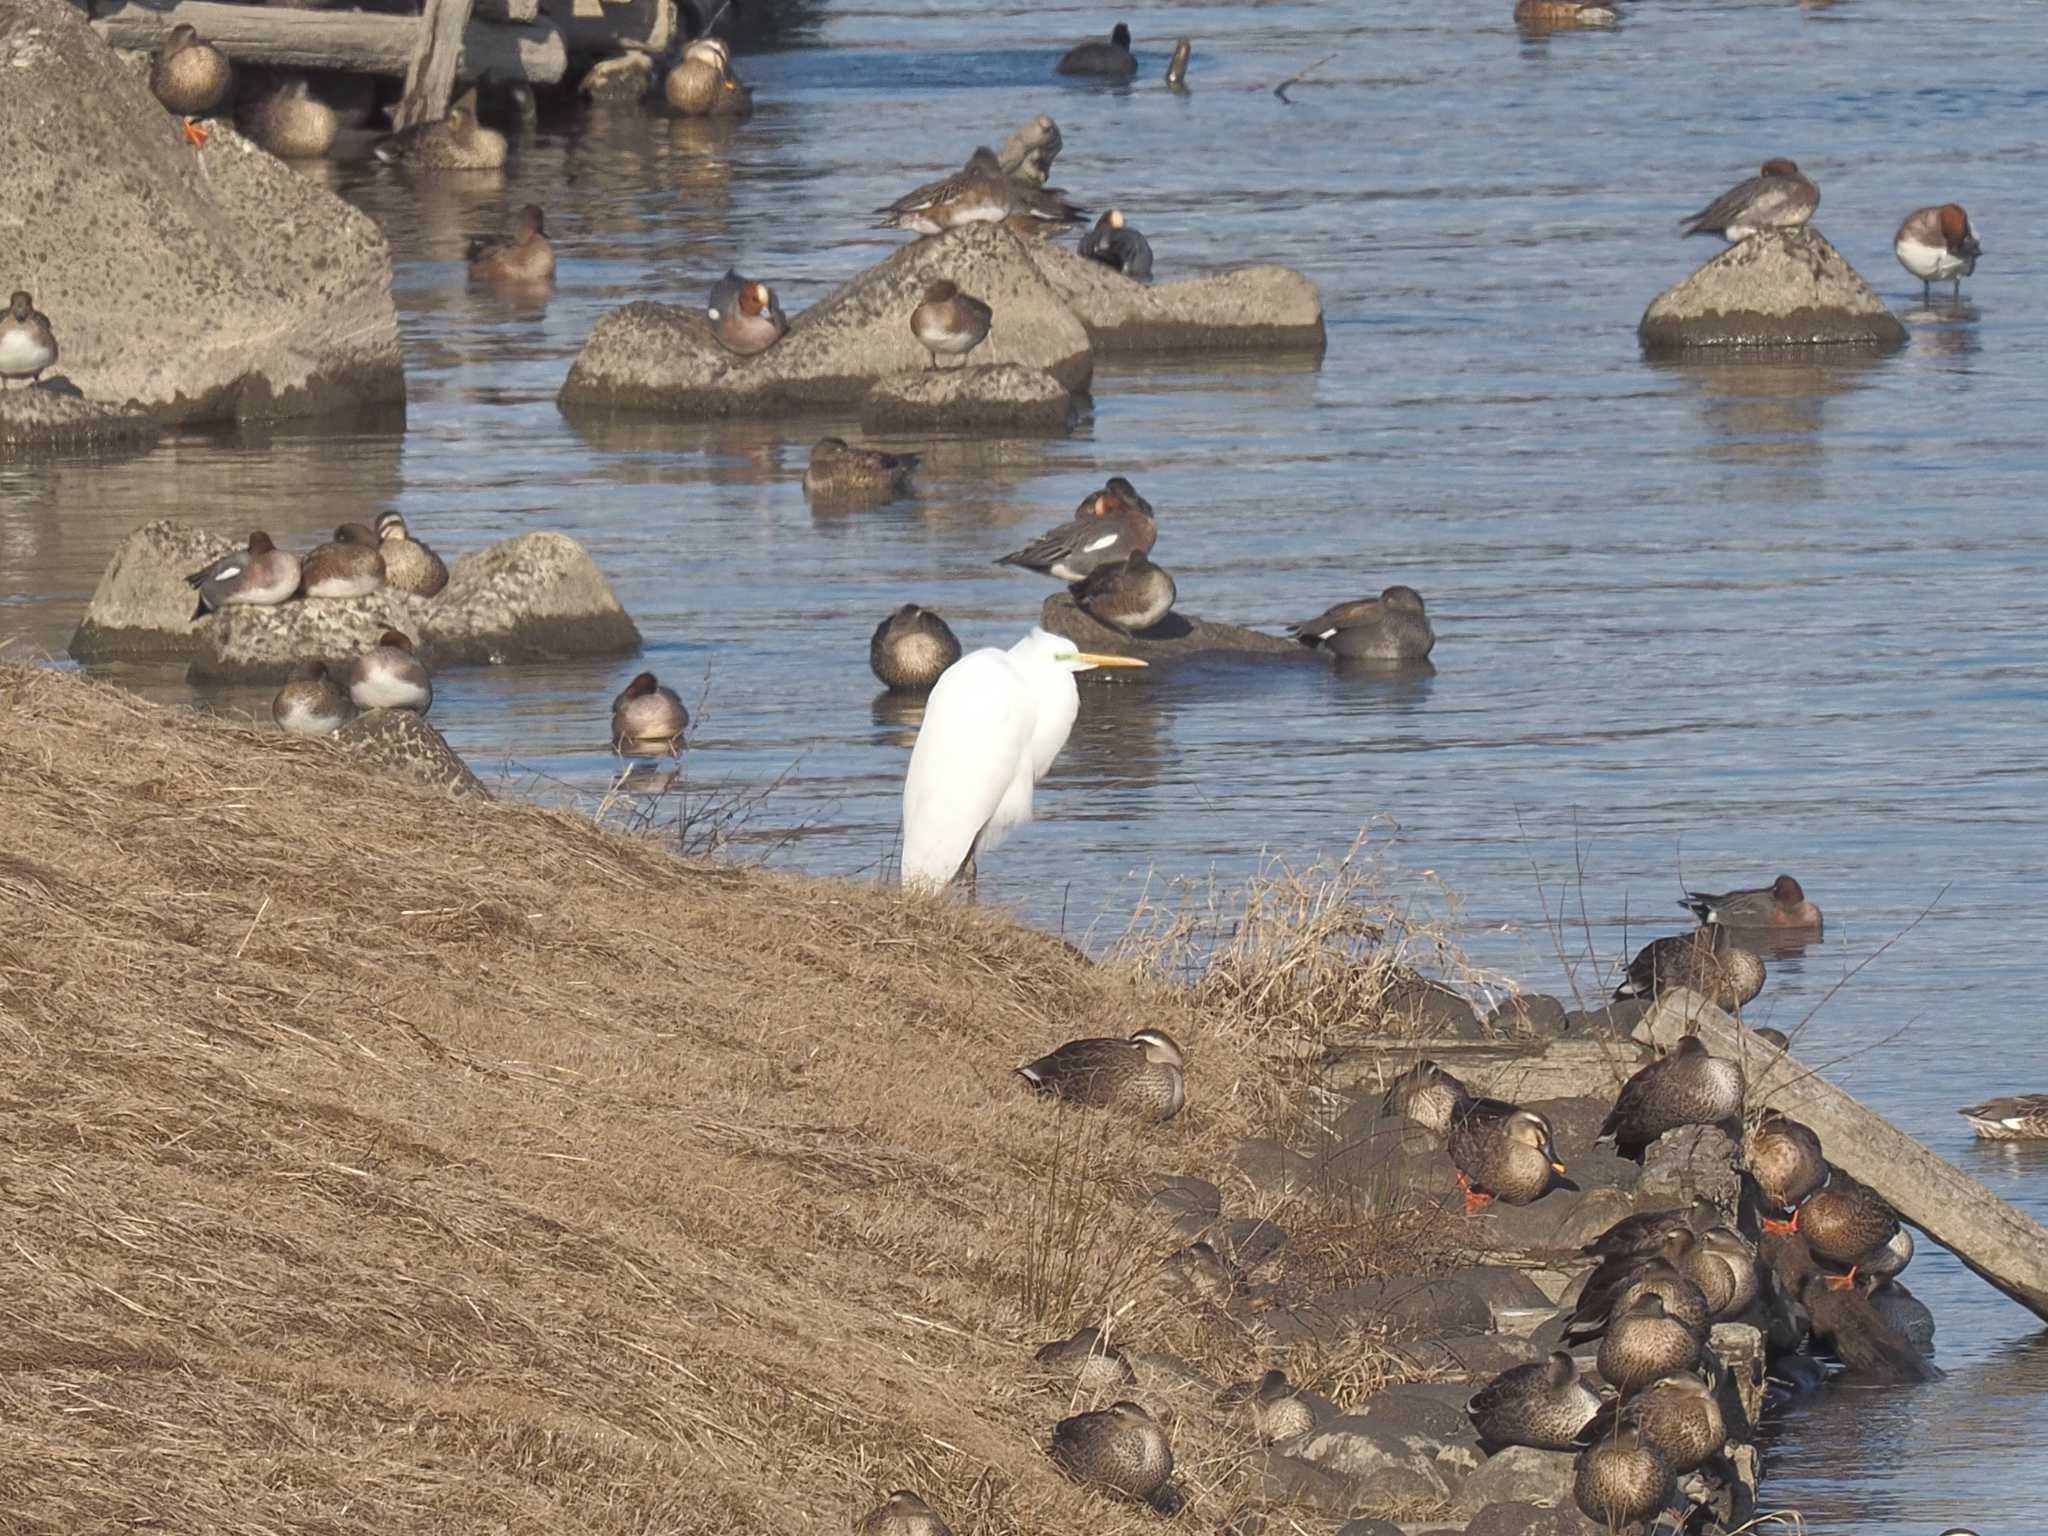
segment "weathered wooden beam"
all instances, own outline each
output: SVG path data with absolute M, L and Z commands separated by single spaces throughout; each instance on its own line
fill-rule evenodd
M 562 27 L 572 58 L 603 58 L 629 51 L 664 55 L 679 47 L 682 40 L 677 0 L 540 0 L 542 9 Z
M 1810 1126 L 1818 1134 L 1828 1159 L 1877 1191 L 1909 1222 L 2014 1301 L 2048 1320 L 2048 1231 L 1792 1056 L 1779 1051 L 1702 998 L 1680 989 L 1663 995 L 1637 1028 L 1639 1034 L 1666 1048 L 1691 1028 L 1716 1055 L 1742 1062 L 1748 1084 L 1750 1109 L 1773 1107 Z
M 474 0 L 472 11 L 477 19 L 497 23 L 527 24 L 535 21 L 541 13 L 540 0 Z
M 472 14 L 472 0 L 426 0 L 421 26 L 417 29 L 413 53 L 409 61 L 400 101 L 391 121 L 394 129 L 401 130 L 445 116 L 453 90 L 464 31 Z
M 204 0 L 183 0 L 161 11 L 128 2 L 104 11 L 91 25 L 111 46 L 150 50 L 173 25 L 187 21 L 236 61 L 297 69 L 331 69 L 404 77 L 423 24 L 420 18 L 352 12 L 296 10 Z M 464 28 L 455 77 L 465 79 L 525 80 L 539 85 L 558 82 L 568 70 L 568 50 L 559 25 L 545 15 L 527 25 L 499 25 L 473 20 Z

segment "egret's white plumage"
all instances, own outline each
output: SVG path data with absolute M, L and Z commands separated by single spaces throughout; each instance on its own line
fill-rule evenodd
M 1080 703 L 1072 674 L 1098 666 L 1142 666 L 1134 659 L 1084 654 L 1067 638 L 1036 628 L 1010 649 L 978 648 L 947 668 L 932 689 L 912 753 L 903 794 L 902 882 L 907 886 L 941 890 L 959 874 L 972 855 L 995 848 L 1014 827 L 1031 819 L 1034 786 L 1049 770 L 1072 729 Z

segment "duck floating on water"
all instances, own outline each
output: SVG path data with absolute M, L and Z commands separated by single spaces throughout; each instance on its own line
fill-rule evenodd
M 852 447 L 839 437 L 827 436 L 814 444 L 802 483 L 805 493 L 814 500 L 844 500 L 881 501 L 907 492 L 921 456 L 914 454 L 898 454 L 875 449 Z
M 1112 208 L 1105 212 L 1079 243 L 1078 252 L 1082 257 L 1108 267 L 1136 281 L 1150 281 L 1153 269 L 1153 253 L 1150 245 L 1142 233 L 1129 224 L 1120 209 Z
M 468 274 L 474 280 L 512 284 L 543 284 L 554 278 L 557 259 L 546 229 L 544 211 L 536 204 L 526 204 L 515 214 L 509 238 L 495 241 L 480 238 L 470 243 L 467 256 Z
M 893 693 L 924 693 L 934 686 L 945 669 L 960 659 L 963 647 L 939 613 L 914 603 L 905 603 L 877 625 L 868 647 L 871 670 Z
M 1701 924 L 1741 929 L 1812 930 L 1817 936 L 1824 926 L 1821 910 L 1807 898 L 1799 882 L 1788 874 L 1781 874 L 1767 887 L 1738 890 L 1720 894 L 1687 892 L 1679 904 L 1693 914 Z
M 504 167 L 509 157 L 509 143 L 503 134 L 479 123 L 476 113 L 476 96 L 473 89 L 452 105 L 442 118 L 416 124 L 377 141 L 372 152 L 377 160 L 423 172 L 492 170 Z
M 1126 81 L 1136 76 L 1138 66 L 1131 50 L 1132 35 L 1127 24 L 1119 20 L 1114 26 L 1107 39 L 1091 39 L 1070 48 L 1057 63 L 1056 72 L 1062 75 L 1083 76 Z
M 689 720 L 687 710 L 673 689 L 660 685 L 654 673 L 644 671 L 635 676 L 613 700 L 611 739 L 614 750 L 624 755 L 678 754 Z
M 1385 587 L 1378 597 L 1340 603 L 1309 620 L 1288 627 L 1289 635 L 1307 648 L 1323 650 L 1343 660 L 1401 662 L 1426 660 L 1436 641 L 1421 595 L 1409 586 L 1398 584 Z

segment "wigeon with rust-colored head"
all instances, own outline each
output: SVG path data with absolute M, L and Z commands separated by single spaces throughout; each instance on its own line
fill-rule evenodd
M 717 338 L 728 350 L 744 356 L 756 355 L 775 345 L 787 331 L 788 323 L 771 288 L 767 284 L 757 281 L 742 284 L 730 305 L 723 309 L 713 326 Z
M 1732 244 L 1768 230 L 1791 230 L 1808 224 L 1820 202 L 1819 187 L 1789 158 L 1775 157 L 1762 163 L 1759 174 L 1736 185 L 1705 208 L 1682 221 L 1685 235 L 1718 234 Z

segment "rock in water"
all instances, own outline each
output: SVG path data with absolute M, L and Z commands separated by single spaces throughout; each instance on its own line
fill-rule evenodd
M 192 648 L 194 595 L 185 577 L 241 545 L 237 541 L 174 519 L 162 519 L 135 530 L 122 541 L 101 575 L 86 613 L 68 648 L 77 660 L 90 664 L 111 660 L 157 660 L 187 656 Z
M 974 432 L 1011 436 L 1067 434 L 1077 411 L 1074 398 L 1058 380 L 1043 370 L 1008 363 L 989 366 L 957 367 L 893 375 L 875 384 L 861 410 L 863 430 L 873 435 L 906 435 L 933 431 Z
M 1326 340 L 1322 306 L 1316 285 L 1298 271 L 1275 265 L 1249 266 L 1153 284 L 1138 283 L 1101 263 L 1084 259 L 1061 245 L 1041 241 L 1028 247 L 1030 258 L 1044 279 L 1082 322 L 1097 353 L 1144 355 L 1225 351 L 1268 351 L 1321 356 Z
M 1739 349 L 1846 346 L 1888 351 L 1903 344 L 1906 330 L 1867 283 L 1815 228 L 1804 228 L 1762 233 L 1732 245 L 1650 303 L 1639 326 L 1640 345 L 1652 356 Z

